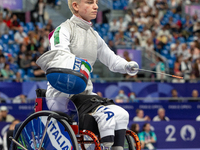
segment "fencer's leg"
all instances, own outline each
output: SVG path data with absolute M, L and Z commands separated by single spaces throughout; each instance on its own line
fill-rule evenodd
M 110 109 L 105 106 L 100 106 L 92 115 L 95 119 L 97 122 L 100 134 L 101 139 L 101 143 L 103 144 L 104 149 L 110 149 L 110 148 L 113 144 L 114 143 L 114 139 L 115 121 L 114 114 L 111 109 Z
M 120 129 L 122 130 L 116 130 L 115 132 L 114 143 L 112 147 L 112 150 L 123 150 L 125 138 L 126 130 L 124 129 Z
M 46 102 L 48 109 L 52 111 L 56 111 L 67 112 L 68 110 L 67 109 L 67 105 L 69 101 L 69 98 L 46 98 Z
M 115 119 L 115 124 L 116 122 L 115 130 L 115 134 L 114 143 L 112 147 L 112 150 L 123 150 L 125 137 L 126 131 L 128 125 L 129 119 L 129 115 L 127 111 L 121 107 L 116 105 L 111 105 L 107 106 L 109 108 L 114 112 L 115 116 L 114 115 Z

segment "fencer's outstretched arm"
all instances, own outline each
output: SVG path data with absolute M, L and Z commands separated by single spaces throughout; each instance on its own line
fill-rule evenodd
M 134 61 L 128 62 L 123 58 L 115 54 L 108 46 L 101 37 L 97 34 L 98 45 L 97 52 L 97 58 L 104 64 L 113 72 L 126 73 L 128 73 L 130 75 L 136 75 L 138 71 L 137 68 L 139 68 L 138 64 L 135 62 Z

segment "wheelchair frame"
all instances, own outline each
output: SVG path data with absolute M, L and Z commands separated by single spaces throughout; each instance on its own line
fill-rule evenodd
M 86 150 L 85 144 L 94 144 L 95 146 L 95 150 L 101 150 L 101 147 L 100 138 L 97 137 L 92 131 L 86 130 L 79 130 L 79 129 L 78 125 L 74 125 L 70 120 L 70 119 L 65 116 L 64 116 L 57 114 L 57 112 L 54 113 L 53 111 L 46 111 L 42 110 L 42 107 L 39 107 L 39 109 L 37 108 L 35 113 L 32 115 L 34 115 L 40 112 L 40 113 L 44 112 L 45 113 L 49 112 L 50 115 L 48 115 L 47 122 L 52 118 L 53 118 L 61 122 L 64 122 L 65 120 L 65 125 L 67 125 L 67 131 L 71 133 L 68 134 L 71 134 L 70 137 L 71 138 L 76 141 L 72 141 L 74 146 L 75 150 L 78 149 L 77 144 L 80 144 L 81 149 Z M 141 144 L 137 135 L 137 134 L 130 130 L 127 130 L 126 133 L 126 138 L 129 146 L 129 150 L 133 150 L 133 143 L 130 138 L 131 137 L 133 138 L 135 142 L 136 150 L 141 150 Z M 16 134 L 15 138 L 14 138 L 11 140 L 15 143 L 13 148 L 15 147 L 16 149 L 16 145 L 20 146 L 22 149 L 27 150 L 18 144 L 21 144 L 17 142 L 19 135 L 22 131 L 25 125 L 28 124 L 28 117 L 23 123 L 20 127 Z M 43 133 L 42 141 L 39 146 L 39 148 L 34 148 L 36 149 L 34 150 L 43 150 L 42 147 L 42 143 L 47 131 L 48 122 L 47 124 L 46 122 L 46 127 L 44 132 Z M 36 105 L 38 105 L 38 101 L 42 101 L 42 98 L 36 98 Z M 88 136 L 93 140 L 86 140 L 85 141 L 84 136 Z M 130 136 L 129 138 L 127 137 Z M 74 138 L 75 136 L 75 140 Z M 35 146 L 36 147 L 36 143 Z M 14 148 L 13 150 L 15 150 Z

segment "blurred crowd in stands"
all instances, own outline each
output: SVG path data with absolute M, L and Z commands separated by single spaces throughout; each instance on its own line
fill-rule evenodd
M 35 63 L 38 57 L 48 50 L 49 43 L 48 36 L 49 34 L 54 28 L 52 24 L 52 20 L 44 20 L 44 14 L 45 4 L 43 0 L 39 0 L 35 7 L 35 10 L 38 11 L 36 23 L 32 23 L 34 22 L 25 23 L 19 20 L 16 14 L 5 8 L 0 14 L 0 37 L 1 35 L 0 42 L 0 77 L 7 81 L 22 82 L 29 77 L 45 77 L 44 73 Z
M 113 18 L 107 23 L 97 24 L 99 23 L 94 23 L 94 29 L 98 31 L 101 37 L 107 42 L 109 47 L 116 53 L 118 48 L 127 48 L 146 52 L 148 56 L 155 59 L 155 63 L 151 67 L 156 71 L 165 73 L 165 72 L 184 77 L 184 79 L 175 79 L 171 81 L 183 83 L 187 80 L 194 81 L 200 76 L 200 39 L 200 18 L 196 12 L 193 16 L 187 15 L 183 15 L 182 3 L 187 4 L 194 2 L 199 3 L 199 0 L 192 1 L 174 0 L 121 0 L 119 1 L 113 1 L 113 8 L 124 10 L 124 15 L 118 18 Z M 38 57 L 48 50 L 49 43 L 48 38 L 49 33 L 54 29 L 51 19 L 45 20 L 45 4 L 43 0 L 38 0 L 34 10 L 36 13 L 35 21 L 26 23 L 20 21 L 16 14 L 5 8 L 0 14 L 0 76 L 2 79 L 17 82 L 21 82 L 30 78 L 34 78 L 45 77 L 44 72 L 37 66 L 35 62 Z M 165 79 L 166 76 L 157 74 L 156 79 Z M 48 1 L 49 4 L 54 5 L 57 1 Z M 132 61 L 127 57 L 128 53 L 125 57 L 128 61 Z M 124 75 L 127 80 L 131 76 Z M 168 67 L 170 71 L 166 71 Z
M 199 76 L 200 71 L 199 66 L 200 43 L 200 19 L 197 12 L 193 16 L 187 15 L 183 15 L 183 4 L 189 4 L 193 2 L 199 3 L 199 0 L 194 1 L 172 0 L 130 0 L 127 6 L 122 5 L 125 12 L 125 15 L 118 18 L 113 18 L 111 22 L 110 20 L 109 27 L 102 25 L 103 29 L 100 29 L 100 35 L 106 39 L 104 34 L 106 29 L 109 28 L 109 31 L 107 39 L 110 46 L 115 52 L 117 48 L 130 48 L 136 50 L 144 50 L 148 53 L 153 55 L 149 55 L 151 57 L 155 57 L 156 62 L 154 68 L 155 71 L 162 72 L 166 72 L 166 67 L 169 67 L 169 73 L 184 77 L 185 80 L 177 79 L 173 80 L 173 82 L 179 82 L 183 83 L 186 80 L 193 80 L 200 77 Z M 157 79 L 164 79 L 167 77 L 162 75 L 157 75 Z M 113 1 L 115 5 L 120 7 L 119 1 Z M 156 52 L 162 56 L 154 55 L 155 52 Z M 165 59 L 167 62 L 163 62 Z

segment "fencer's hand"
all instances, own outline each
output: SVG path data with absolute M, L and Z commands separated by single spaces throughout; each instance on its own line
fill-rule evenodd
M 127 63 L 125 67 L 125 69 L 127 73 L 128 74 L 132 76 L 136 75 L 138 72 L 139 67 L 138 63 L 134 61 L 131 61 Z

